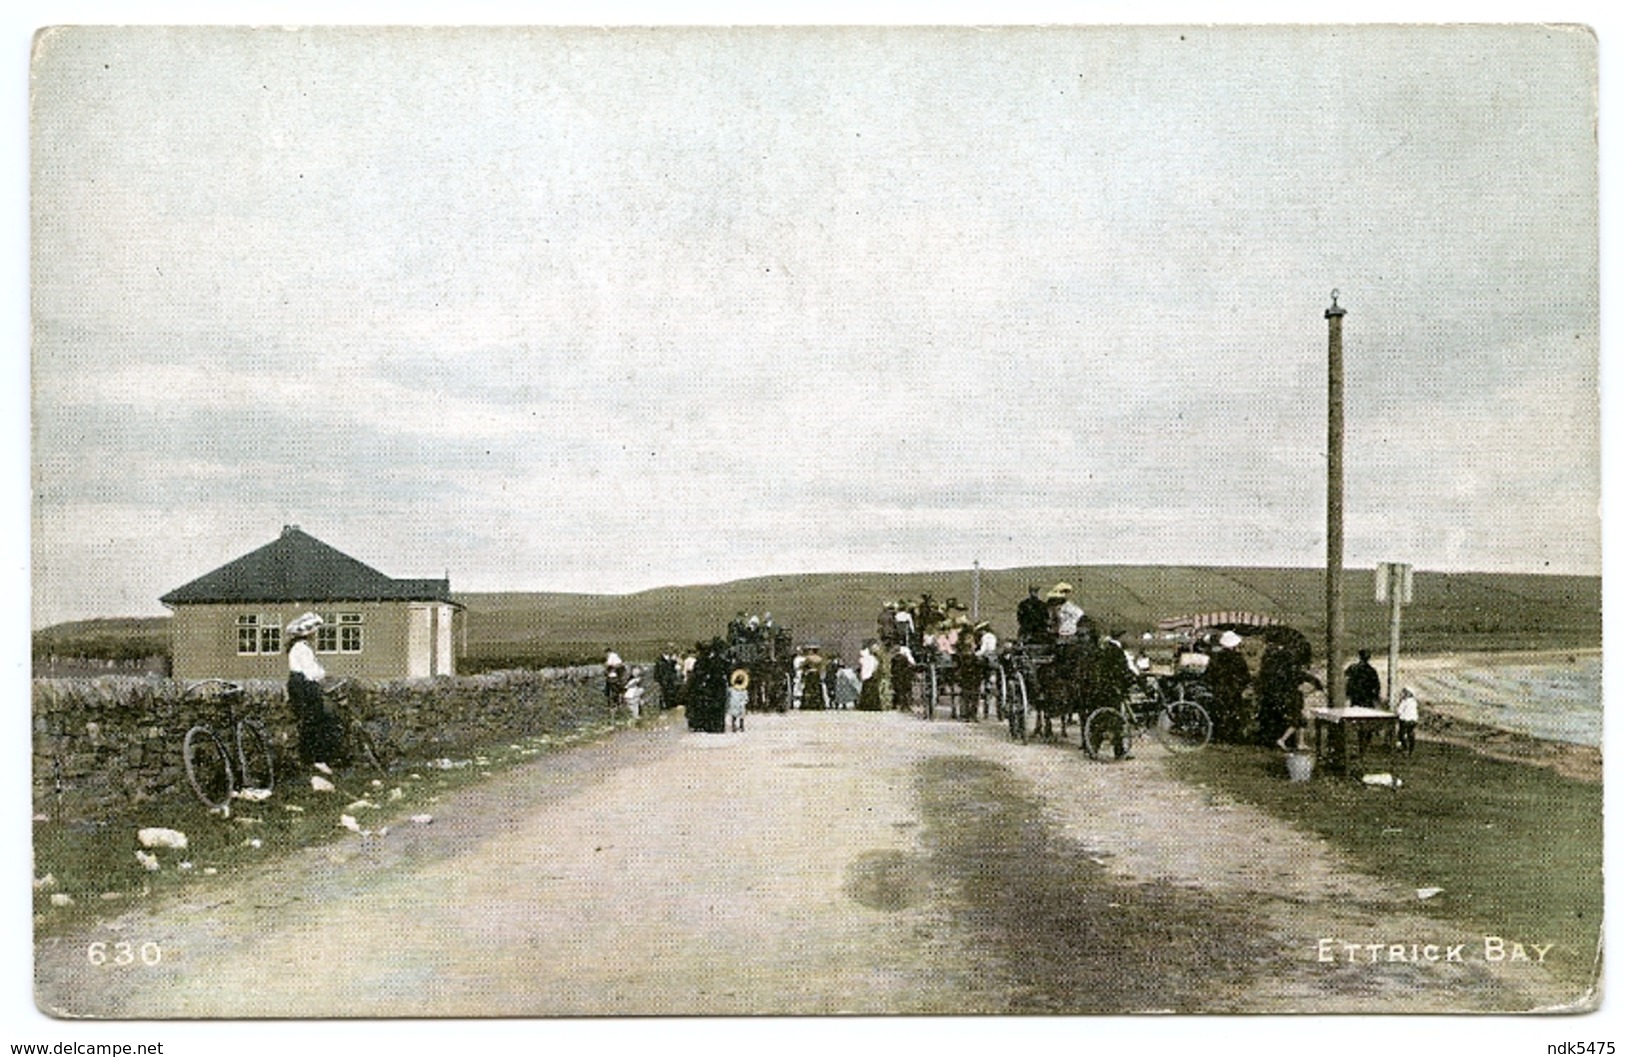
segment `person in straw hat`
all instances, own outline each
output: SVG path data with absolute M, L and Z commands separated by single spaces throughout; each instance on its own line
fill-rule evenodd
M 1063 718 L 1068 711 L 1081 710 L 1084 704 L 1081 700 L 1085 682 L 1085 667 L 1094 648 L 1093 634 L 1084 611 L 1072 598 L 1074 589 L 1070 583 L 1062 581 L 1051 588 L 1045 599 L 1050 611 L 1052 640 L 1055 644 L 1054 677 L 1059 683 L 1060 699 L 1050 703 L 1051 710 L 1059 710 Z
M 1212 693 L 1211 705 L 1215 740 L 1223 743 L 1240 744 L 1246 740 L 1246 728 L 1249 717 L 1244 698 L 1252 682 L 1252 674 L 1246 658 L 1240 651 L 1242 636 L 1228 628 L 1219 637 L 1216 650 L 1212 653 L 1204 676 Z
M 743 732 L 749 694 L 750 674 L 743 666 L 735 669 L 730 676 L 727 696 L 726 713 L 728 732 Z
M 1072 600 L 1073 590 L 1071 583 L 1061 582 L 1055 585 L 1046 596 L 1046 600 L 1050 605 L 1052 628 L 1056 641 L 1064 645 L 1074 642 L 1079 632 L 1080 624 L 1085 618 L 1085 611 Z
M 289 671 L 287 690 L 289 702 L 296 719 L 301 762 L 307 766 L 317 763 L 336 765 L 338 752 L 342 744 L 333 718 L 324 706 L 321 682 L 327 674 L 317 659 L 313 645 L 314 635 L 324 622 L 317 613 L 307 612 L 289 623 L 285 629 L 286 649 Z

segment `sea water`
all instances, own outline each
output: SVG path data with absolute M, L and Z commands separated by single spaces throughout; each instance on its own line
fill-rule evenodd
M 1602 664 L 1600 656 L 1585 656 L 1553 663 L 1511 663 L 1426 671 L 1403 676 L 1416 694 L 1424 711 L 1431 707 L 1458 718 L 1544 739 L 1600 747 L 1602 735 Z

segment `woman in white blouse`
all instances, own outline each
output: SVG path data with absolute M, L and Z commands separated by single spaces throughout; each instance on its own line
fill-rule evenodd
M 286 626 L 285 632 L 289 668 L 288 696 L 298 728 L 300 759 L 307 766 L 318 762 L 331 763 L 336 743 L 323 703 L 321 682 L 326 673 L 317 659 L 313 646 L 314 635 L 324 620 L 316 613 L 305 613 Z

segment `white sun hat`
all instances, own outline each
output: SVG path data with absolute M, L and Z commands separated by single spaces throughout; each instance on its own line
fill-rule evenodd
M 286 626 L 285 632 L 288 637 L 295 638 L 307 636 L 315 632 L 315 630 L 325 623 L 319 614 L 312 612 L 308 612 L 296 618 Z
M 1234 649 L 1242 644 L 1242 637 L 1232 630 L 1225 630 L 1219 638 L 1219 645 L 1224 648 L 1229 649 Z

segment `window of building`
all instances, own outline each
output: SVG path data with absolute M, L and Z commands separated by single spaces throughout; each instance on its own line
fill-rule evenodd
M 333 614 L 329 613 L 320 614 L 324 622 L 317 630 L 315 640 L 315 650 L 320 653 L 329 653 L 336 652 L 338 648 L 338 631 Z
M 271 654 L 280 653 L 282 629 L 280 616 L 276 614 L 239 614 L 235 621 L 238 655 Z
M 358 613 L 339 613 L 338 618 L 338 647 L 340 653 L 360 653 L 363 649 L 363 632 L 362 615 Z
M 257 615 L 240 615 L 236 618 L 237 640 L 237 651 L 238 655 L 253 654 L 258 652 L 259 632 Z

